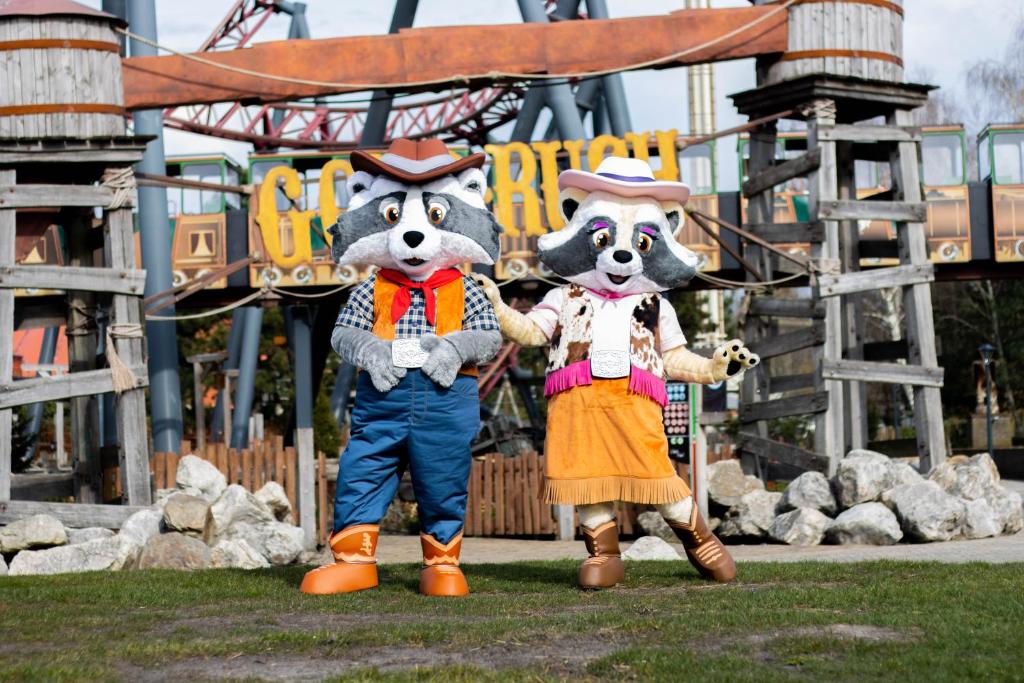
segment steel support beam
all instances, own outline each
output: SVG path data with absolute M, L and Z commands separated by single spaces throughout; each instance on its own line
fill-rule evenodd
M 146 325 L 153 445 L 155 452 L 179 452 L 183 429 L 176 329 L 175 321 L 148 321 Z M 167 189 L 159 186 L 140 186 L 138 191 L 141 252 L 146 275 L 145 297 L 155 294 L 172 288 L 171 231 L 167 213 Z M 163 118 L 161 109 L 135 111 L 133 117 L 135 135 L 152 137 L 136 170 L 154 175 L 164 175 L 166 171 L 163 137 Z M 127 6 L 131 29 L 135 34 L 154 42 L 158 41 L 155 0 L 128 0 Z M 130 42 L 130 51 L 133 57 L 156 56 L 157 49 L 133 38 Z M 163 317 L 174 317 L 174 306 L 160 312 Z
M 227 357 L 222 367 L 223 370 L 238 369 L 241 349 L 242 334 L 244 327 L 244 320 L 251 307 L 241 307 L 234 310 L 232 314 L 232 320 L 227 343 Z M 224 430 L 225 401 L 230 402 L 230 395 L 226 388 L 229 384 L 225 383 L 225 389 L 218 392 L 216 401 L 211 421 L 211 432 L 210 441 L 218 442 L 223 440 Z
M 312 354 L 312 316 L 310 307 L 303 305 L 285 307 L 286 326 L 292 352 L 294 379 L 295 444 L 298 463 L 298 483 L 299 525 L 303 530 L 307 547 L 314 547 L 316 540 L 315 454 L 313 424 L 313 408 L 314 396 Z
M 231 444 L 232 448 L 241 449 L 248 447 L 249 441 L 249 424 L 255 391 L 255 376 L 258 363 L 263 311 L 262 306 L 249 306 L 245 316 L 242 328 L 239 361 L 239 375 L 235 391 L 234 409 L 232 413 Z
M 616 73 L 604 76 L 601 79 L 605 105 L 608 113 L 612 134 L 618 137 L 623 137 L 625 133 L 632 130 L 631 122 L 621 74 Z M 588 15 L 591 19 L 610 19 L 606 0 L 586 0 Z
M 29 418 L 26 430 L 27 434 L 34 437 L 32 443 L 25 453 L 19 454 L 23 462 L 30 461 L 34 458 L 38 448 L 38 436 L 41 428 L 45 406 L 45 403 L 35 403 L 28 408 Z M 47 365 L 53 363 L 60 327 L 49 327 L 45 329 L 41 345 L 38 363 L 40 365 Z
M 374 91 L 368 111 L 359 144 L 362 147 L 377 147 L 382 146 L 387 132 L 387 124 L 393 101 L 392 95 L 386 91 Z M 410 28 L 413 24 L 419 0 L 396 0 L 391 22 L 389 33 L 394 34 L 404 28 Z

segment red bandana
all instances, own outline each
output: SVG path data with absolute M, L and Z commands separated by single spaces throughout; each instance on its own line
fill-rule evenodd
M 425 303 L 425 317 L 430 325 L 435 325 L 436 313 L 436 298 L 434 290 L 453 281 L 462 277 L 462 273 L 453 267 L 436 272 L 424 281 L 415 281 L 410 279 L 402 272 L 390 269 L 381 269 L 377 274 L 401 287 L 396 292 L 392 301 L 391 310 L 392 323 L 396 323 L 404 315 L 411 305 L 411 289 L 418 289 L 423 292 Z

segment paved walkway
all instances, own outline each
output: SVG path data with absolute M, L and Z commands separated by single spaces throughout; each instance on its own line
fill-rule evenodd
M 955 563 L 982 561 L 995 563 L 1024 562 L 1024 531 L 1015 535 L 988 539 L 955 541 L 942 543 L 914 544 L 903 543 L 891 546 L 849 545 L 838 546 L 824 545 L 804 548 L 773 544 L 729 546 L 737 562 L 771 561 L 782 562 L 810 561 L 851 562 L 882 560 L 932 561 Z M 500 563 L 530 560 L 581 559 L 587 556 L 582 542 L 519 540 L 471 537 L 465 540 L 463 548 L 463 560 L 465 564 L 484 563 Z M 378 554 L 380 562 L 419 562 L 421 558 L 419 540 L 417 536 L 382 536 L 379 543 Z M 1024 481 L 1003 481 L 1004 485 L 1024 494 Z M 624 543 L 623 550 L 630 544 Z

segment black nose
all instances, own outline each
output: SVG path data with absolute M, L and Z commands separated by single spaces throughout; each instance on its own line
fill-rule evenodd
M 408 231 L 403 234 L 403 239 L 407 245 L 413 248 L 417 247 L 424 239 L 424 234 L 418 231 Z
M 620 263 L 628 263 L 632 260 L 633 256 L 631 252 L 624 250 L 616 250 L 613 254 L 613 258 Z

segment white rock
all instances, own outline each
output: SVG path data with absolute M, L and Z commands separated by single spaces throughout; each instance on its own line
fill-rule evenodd
M 758 490 L 746 493 L 741 497 L 736 505 L 730 508 L 716 532 L 721 536 L 738 537 L 764 537 L 776 517 L 776 509 L 782 497 L 782 493 Z
M 998 484 L 1001 479 L 997 466 L 991 457 L 986 451 L 975 455 L 970 458 L 969 462 L 973 465 L 981 467 L 988 471 L 994 484 Z
M 796 510 L 802 508 L 811 508 L 828 515 L 836 513 L 837 505 L 829 481 L 825 475 L 819 472 L 808 471 L 800 475 L 789 484 L 784 491 L 780 504 L 780 511 Z
M 957 481 L 957 476 L 954 464 L 947 461 L 939 464 L 928 473 L 927 479 L 935 482 L 944 490 L 948 492 L 952 491 Z
M 217 543 L 211 550 L 211 566 L 217 568 L 257 569 L 271 566 L 265 557 L 244 539 L 226 539 Z
M 226 478 L 216 467 L 207 461 L 194 455 L 186 455 L 179 460 L 175 481 L 177 487 L 180 491 L 203 498 L 211 502 L 219 498 L 227 487 Z
M 289 564 L 295 561 L 305 548 L 304 533 L 301 528 L 283 522 L 271 521 L 258 524 L 252 524 L 244 522 L 238 523 L 231 527 L 228 538 L 245 540 L 270 563 L 276 565 L 282 565 Z
M 677 541 L 677 537 L 672 529 L 658 511 L 647 511 L 638 515 L 637 522 L 643 531 L 650 536 L 655 536 L 670 543 Z
M 890 487 L 889 471 L 890 459 L 882 454 L 861 449 L 854 449 L 839 464 L 833 480 L 833 485 L 839 505 L 844 509 L 860 503 L 877 500 L 882 492 Z
M 163 518 L 165 526 L 169 529 L 197 536 L 203 532 L 210 507 L 210 503 L 203 498 L 179 492 L 167 499 L 163 507 Z
M 0 576 L 4 576 L 8 574 L 8 566 L 2 555 L 0 555 Z
M 758 481 L 756 485 L 748 479 L 743 473 L 739 460 L 733 459 L 727 459 L 710 464 L 707 469 L 708 483 L 708 495 L 711 502 L 720 506 L 729 507 L 735 505 L 744 494 L 764 486 Z
M 946 493 L 935 481 L 927 480 L 920 483 L 901 486 L 890 490 L 888 498 L 905 534 L 919 541 L 948 541 L 960 535 L 966 511 L 964 501 Z
M 998 484 L 998 472 L 986 453 L 972 457 L 968 462 L 959 464 L 954 467 L 955 480 L 947 493 L 969 500 L 976 500 L 984 497 L 990 488 Z
M 777 541 L 791 545 L 802 546 L 811 546 L 820 544 L 831 524 L 832 520 L 817 509 L 809 508 L 799 508 L 777 516 L 768 530 L 768 536 Z
M 842 544 L 892 545 L 898 542 L 904 537 L 898 519 L 888 507 L 878 502 L 869 502 L 857 505 L 842 512 L 833 521 L 826 535 L 828 542 Z
M 211 562 L 211 550 L 201 540 L 178 532 L 172 532 L 152 537 L 142 550 L 135 565 L 139 569 L 164 569 L 187 570 L 203 569 L 209 567 Z
M 1002 486 L 994 486 L 988 492 L 985 499 L 993 510 L 1001 526 L 1001 534 L 1014 534 L 1024 529 L 1024 509 L 1022 509 L 1022 497 L 1018 492 L 1009 490 Z
M 43 514 L 39 514 L 15 521 L 0 530 L 0 553 L 10 553 L 25 549 L 42 548 L 65 545 L 68 541 L 67 533 L 62 523 L 54 517 Z
M 96 539 L 82 543 L 34 551 L 24 550 L 17 554 L 12 561 L 9 568 L 9 574 L 13 576 L 22 575 L 54 574 L 125 569 L 133 563 L 141 549 L 132 538 L 123 539 L 119 536 Z
M 1002 534 L 1003 523 L 998 514 L 984 498 L 967 501 L 965 505 L 965 515 L 963 527 L 963 535 L 969 539 L 987 538 Z
M 278 521 L 285 521 L 291 514 L 292 510 L 290 502 L 284 489 L 279 483 L 271 481 L 267 483 L 257 491 L 255 492 L 254 496 L 268 507 Z
M 654 536 L 644 536 L 637 539 L 622 555 L 622 560 L 678 560 L 682 557 L 674 548 L 661 538 Z
M 912 466 L 906 462 L 895 460 L 890 460 L 888 467 L 888 487 L 892 488 L 903 485 L 919 483 L 925 478 Z
M 749 492 L 755 490 L 765 490 L 765 484 L 756 475 L 748 474 L 743 477 L 746 483 L 746 488 L 745 492 Z
M 159 534 L 163 529 L 163 515 L 158 509 L 146 509 L 135 513 L 128 518 L 122 526 L 118 535 L 124 539 L 131 539 L 141 548 L 154 536 Z
M 78 544 L 93 540 L 113 537 L 115 532 L 107 528 L 97 527 L 89 527 L 78 529 L 68 529 L 67 532 L 70 545 Z
M 270 509 L 240 485 L 234 484 L 225 489 L 221 495 L 210 507 L 206 522 L 204 536 L 207 543 L 212 545 L 231 534 L 232 526 L 244 524 L 252 526 L 276 521 Z

